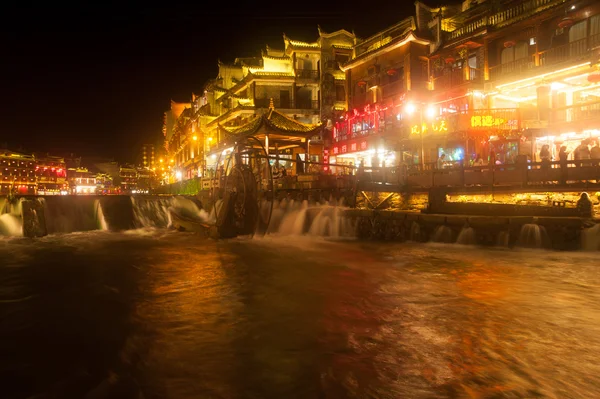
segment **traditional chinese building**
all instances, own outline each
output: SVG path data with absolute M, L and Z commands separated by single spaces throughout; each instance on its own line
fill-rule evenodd
M 138 174 L 136 169 L 132 166 L 121 166 L 119 176 L 121 192 L 124 193 L 131 193 L 137 190 L 138 182 Z
M 5 194 L 36 194 L 36 180 L 35 159 L 33 155 L 21 153 L 4 149 L 0 149 L 0 166 L 1 170 L 0 193 Z
M 439 136 L 438 142 L 430 148 L 432 155 L 446 153 L 451 160 L 471 162 L 478 154 L 485 158 L 493 151 L 499 163 L 511 163 L 527 159 L 539 161 L 538 153 L 543 144 L 548 144 L 556 161 L 559 146 L 566 145 L 570 154 L 586 139 L 595 141 L 600 133 L 600 106 L 597 102 L 599 76 L 598 71 L 600 40 L 600 5 L 594 1 L 541 0 L 502 1 L 465 2 L 461 5 L 433 8 L 417 3 L 417 19 L 430 28 L 436 44 L 430 55 L 430 84 L 433 94 L 430 104 L 435 110 L 435 117 L 425 121 L 423 127 L 430 131 L 444 123 L 447 129 L 445 137 Z M 413 126 L 416 135 L 421 131 L 417 126 Z
M 58 195 L 68 193 L 69 185 L 67 179 L 67 169 L 65 160 L 63 157 L 51 156 L 47 154 L 35 154 L 36 166 L 37 188 L 38 195 Z
M 338 66 L 351 55 L 355 35 L 344 30 L 328 33 L 319 29 L 319 38 L 314 42 L 305 42 L 294 40 L 284 35 L 282 49 L 277 49 L 267 46 L 258 57 L 238 58 L 231 63 L 218 62 L 218 77 L 206 83 L 202 96 L 193 96 L 192 107 L 187 115 L 184 111 L 173 125 L 173 142 L 170 146 L 170 154 L 176 154 L 173 167 L 184 179 L 204 175 L 210 170 L 214 171 L 217 156 L 226 146 L 224 133 L 227 129 L 241 127 L 268 113 L 270 104 L 282 115 L 306 125 L 322 125 L 325 129 L 333 127 L 332 120 L 337 117 L 336 113 L 345 110 L 345 76 Z M 321 162 L 323 157 L 323 130 L 316 129 L 311 140 L 314 152 L 310 154 L 312 161 Z
M 97 188 L 96 177 L 94 173 L 85 168 L 69 168 L 67 171 L 67 175 L 70 188 L 71 194 L 88 195 L 92 195 L 97 193 Z
M 351 59 L 341 66 L 346 75 L 347 103 L 348 111 L 335 122 L 333 142 L 329 155 L 332 166 L 341 164 L 370 166 L 395 166 L 402 159 L 409 163 L 418 162 L 420 158 L 419 145 L 411 140 L 409 117 L 403 113 L 403 107 L 409 102 L 421 103 L 427 98 L 428 60 L 430 40 L 427 31 L 419 31 L 414 18 L 410 17 L 364 40 L 356 40 Z
M 309 165 L 305 169 L 303 163 L 295 162 L 310 160 L 322 155 L 322 145 L 311 145 L 311 138 L 317 134 L 321 128 L 320 124 L 306 124 L 293 119 L 280 112 L 272 106 L 262 115 L 256 115 L 248 122 L 241 126 L 232 127 L 220 126 L 223 148 L 220 154 L 225 155 L 232 150 L 234 144 L 242 137 L 252 136 L 258 139 L 265 148 L 268 154 L 276 156 L 280 165 L 288 170 L 288 175 L 295 175 L 298 171 L 297 167 L 300 163 L 300 171 L 307 172 L 313 170 L 320 170 L 319 166 L 315 168 Z M 220 158 L 224 161 L 224 157 L 217 157 Z

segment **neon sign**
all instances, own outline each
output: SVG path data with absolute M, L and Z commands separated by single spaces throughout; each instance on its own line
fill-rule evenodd
M 442 120 L 438 122 L 429 123 L 431 124 L 423 123 L 420 128 L 419 125 L 413 125 L 411 128 L 411 134 L 419 134 L 422 132 L 424 133 L 430 130 L 437 133 L 443 133 L 449 131 L 445 120 Z
M 515 119 L 509 120 L 502 118 L 496 118 L 491 115 L 477 115 L 471 117 L 471 128 L 499 128 L 503 127 L 505 128 L 514 129 L 518 128 L 518 120 Z

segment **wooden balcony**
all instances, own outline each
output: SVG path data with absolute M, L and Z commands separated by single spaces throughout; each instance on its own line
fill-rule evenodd
M 572 122 L 588 122 L 594 120 L 600 121 L 600 101 L 593 102 L 589 102 L 565 107 L 553 108 L 551 114 L 551 123 L 558 124 Z
M 466 67 L 467 68 L 458 68 L 446 71 L 442 74 L 440 76 L 434 77 L 434 86 L 435 90 L 443 90 L 455 87 L 469 83 L 481 83 L 483 75 L 479 69 Z
M 296 80 L 300 80 L 305 81 L 307 80 L 312 81 L 318 81 L 320 77 L 320 72 L 319 70 L 297 69 L 296 72 Z
M 296 99 L 296 101 L 289 100 L 285 101 L 281 101 L 281 99 L 273 99 L 273 105 L 275 108 L 286 109 L 316 110 L 320 110 L 319 100 L 308 100 Z M 269 108 L 271 99 L 267 98 L 254 98 L 254 104 L 256 108 Z
M 495 80 L 507 77 L 517 77 L 542 68 L 569 63 L 582 62 L 589 60 L 592 55 L 592 49 L 600 45 L 600 34 L 591 36 L 563 45 L 554 47 L 540 52 L 531 56 L 489 67 L 489 76 L 490 80 Z
M 490 80 L 495 80 L 500 78 L 504 76 L 517 76 L 530 71 L 535 68 L 535 55 L 533 56 L 519 59 L 506 63 L 494 66 L 489 68 L 489 74 Z
M 542 67 L 550 65 L 562 63 L 568 61 L 574 61 L 580 59 L 588 58 L 591 54 L 589 50 L 590 48 L 588 44 L 592 41 L 592 37 L 586 37 L 586 38 L 563 45 L 548 49 L 539 53 L 539 66 Z M 600 36 L 599 34 L 594 36 Z
M 399 81 L 392 82 L 385 85 L 381 86 L 381 94 L 383 99 L 387 99 L 395 96 L 400 94 L 404 89 L 404 81 L 402 80 L 397 80 Z

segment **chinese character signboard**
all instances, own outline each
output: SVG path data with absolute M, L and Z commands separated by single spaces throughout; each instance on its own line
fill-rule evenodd
M 470 119 L 470 128 L 476 130 L 494 129 L 507 130 L 515 130 L 519 128 L 519 120 L 516 109 L 497 109 L 495 110 L 475 110 Z
M 417 125 L 413 125 L 411 128 L 411 135 L 417 135 L 422 133 L 420 132 L 426 133 L 424 134 L 431 133 L 444 133 L 448 132 L 448 128 L 446 120 L 440 120 L 435 122 L 427 123 L 423 123 L 421 126 Z

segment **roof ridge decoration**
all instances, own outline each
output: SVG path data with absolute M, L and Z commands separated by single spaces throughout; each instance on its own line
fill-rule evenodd
M 317 131 L 320 128 L 321 124 L 309 124 L 303 123 L 291 118 L 284 114 L 279 112 L 273 108 L 266 117 L 266 121 L 270 126 L 283 131 L 288 132 L 297 132 L 308 133 Z
M 288 38 L 287 41 L 288 39 L 289 44 L 295 47 L 321 48 L 318 42 L 315 42 L 311 43 L 297 40 L 293 40 Z

